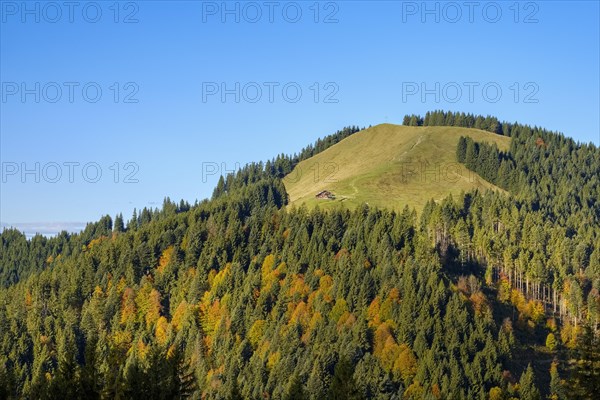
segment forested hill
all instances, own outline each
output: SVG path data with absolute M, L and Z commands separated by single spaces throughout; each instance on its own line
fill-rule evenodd
M 113 219 L 108 215 L 93 223 L 88 223 L 84 231 L 78 234 L 70 234 L 64 231 L 51 239 L 39 234 L 28 240 L 24 234 L 13 228 L 3 230 L 0 236 L 1 251 L 0 256 L 0 287 L 5 287 L 29 276 L 32 272 L 36 272 L 48 267 L 56 257 L 64 257 L 80 251 L 93 240 L 109 236 L 114 233 L 126 232 L 124 216 L 120 214 Z M 254 191 L 253 201 L 259 201 L 260 196 L 268 197 L 270 204 L 277 206 L 287 204 L 289 198 L 279 180 L 289 173 L 300 162 L 322 152 L 329 147 L 361 130 L 356 126 L 348 126 L 305 147 L 297 154 L 290 156 L 282 154 L 264 164 L 260 162 L 247 165 L 234 174 L 221 177 L 213 193 L 213 199 L 233 191 L 246 190 Z M 178 204 L 171 201 L 170 197 L 165 197 L 162 208 L 135 210 L 127 223 L 127 231 L 151 222 L 163 219 L 169 215 L 188 211 L 192 206 L 182 199 Z M 206 200 L 199 205 L 207 204 Z M 197 201 L 193 207 L 199 206 Z
M 504 191 L 471 191 L 428 202 L 419 214 L 407 207 L 398 212 L 362 204 L 351 210 L 290 207 L 283 179 L 300 163 L 355 135 L 359 129 L 347 128 L 294 155 L 249 165 L 220 181 L 212 198 L 193 205 L 166 200 L 161 210 L 143 210 L 129 219 L 105 217 L 80 234 L 27 240 L 17 230 L 6 230 L 1 234 L 0 275 L 0 398 L 70 398 L 341 399 L 444 399 L 457 398 L 490 399 L 593 398 L 600 381 L 598 329 L 600 309 L 600 254 L 599 193 L 600 150 L 539 128 L 497 122 L 496 118 L 439 112 L 405 118 L 407 125 L 450 125 L 485 130 L 510 137 L 510 146 L 502 149 L 466 134 L 456 142 L 456 159 Z

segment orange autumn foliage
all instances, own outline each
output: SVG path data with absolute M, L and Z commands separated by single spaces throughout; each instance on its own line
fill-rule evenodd
M 380 319 L 380 310 L 381 306 L 380 301 L 378 295 L 371 303 L 368 308 L 367 312 L 368 324 L 370 327 L 374 327 L 379 326 L 381 322 Z
M 169 336 L 170 325 L 169 324 L 167 320 L 164 316 L 161 316 L 156 323 L 155 332 L 155 336 L 158 343 L 162 345 L 166 343 Z
M 394 364 L 394 370 L 399 372 L 402 378 L 406 383 L 413 379 L 416 374 L 417 370 L 417 360 L 412 350 L 405 344 L 401 344 L 398 349 L 398 357 Z
M 25 305 L 27 309 L 31 308 L 33 302 L 31 293 L 29 289 L 27 289 L 25 295 Z
M 167 360 L 172 359 L 175 354 L 176 348 L 175 344 L 172 344 L 167 351 L 167 353 L 166 358 L 169 359 Z
M 384 322 L 379 325 L 375 331 L 373 338 L 373 354 L 378 357 L 381 357 L 384 351 L 386 344 L 389 338 L 393 339 L 390 327 Z
M 139 358 L 143 360 L 146 356 L 149 350 L 149 346 L 146 344 L 140 339 L 137 343 L 137 351 Z
M 306 299 L 306 297 L 310 291 L 310 289 L 304 280 L 304 276 L 301 274 L 295 274 L 292 279 L 290 283 L 289 292 L 288 292 L 293 301 L 297 301 L 302 299 Z
M 333 285 L 333 278 L 329 275 L 324 275 L 320 277 L 319 282 L 319 290 L 323 291 L 324 293 L 328 293 L 332 287 Z
M 441 397 L 441 391 L 438 384 L 433 384 L 432 387 L 432 392 L 433 396 L 437 399 L 440 399 Z
M 311 317 L 310 312 L 307 305 L 304 301 L 300 301 L 296 306 L 292 313 L 290 318 L 289 325 L 294 325 L 292 324 L 299 323 L 303 328 L 303 329 L 307 327 Z
M 321 313 L 317 311 L 313 314 L 309 323 L 308 327 L 304 333 L 301 338 L 302 342 L 306 344 L 309 342 L 311 334 L 316 328 L 318 324 L 322 323 L 323 319 Z
M 135 291 L 131 288 L 127 287 L 124 291 L 122 296 L 121 307 L 121 314 L 120 323 L 124 325 L 134 321 L 136 314 Z
M 345 256 L 349 256 L 350 253 L 349 252 L 346 248 L 342 248 L 336 253 L 335 257 L 334 257 L 336 261 Z
M 161 299 L 160 293 L 156 289 L 152 289 L 150 293 L 147 311 L 146 310 L 145 318 L 146 326 L 148 327 L 155 323 L 159 319 L 162 310 Z
M 100 244 L 107 239 L 109 239 L 105 236 L 100 236 L 99 238 L 93 239 L 89 242 L 87 246 L 87 250 L 89 250 L 96 246 Z
M 485 314 L 489 312 L 489 307 L 487 303 L 487 300 L 485 296 L 481 291 L 478 291 L 470 295 L 470 300 L 476 313 L 479 315 Z
M 373 354 L 379 359 L 384 370 L 399 375 L 406 383 L 410 382 L 416 373 L 417 360 L 412 350 L 405 344 L 397 344 L 393 336 L 391 327 L 385 322 L 379 325 L 375 331 L 373 339 Z
M 182 326 L 183 318 L 188 309 L 188 305 L 187 301 L 184 300 L 180 302 L 180 303 L 177 307 L 173 315 L 171 323 L 176 332 L 180 330 Z
M 356 317 L 351 313 L 347 311 L 338 319 L 337 326 L 338 330 L 342 328 L 343 327 L 347 328 L 351 328 L 354 324 L 356 321 Z
M 418 381 L 414 381 L 406 390 L 403 395 L 402 399 L 419 400 L 423 398 L 425 393 L 424 389 Z
M 94 297 L 102 297 L 104 294 L 102 288 L 99 286 L 95 286 L 95 288 L 93 294 Z
M 158 263 L 157 271 L 159 274 L 163 273 L 166 266 L 170 261 L 172 257 L 173 251 L 173 246 L 168 246 L 163 252 L 159 260 L 159 265 Z

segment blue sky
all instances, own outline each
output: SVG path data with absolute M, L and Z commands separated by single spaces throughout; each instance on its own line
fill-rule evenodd
M 4 223 L 27 223 L 25 230 L 98 219 L 103 214 L 130 216 L 134 207 L 159 207 L 165 196 L 192 201 L 210 196 L 219 174 L 206 175 L 249 162 L 268 159 L 279 153 L 292 153 L 319 138 L 347 125 L 369 126 L 384 122 L 401 123 L 403 115 L 441 109 L 496 115 L 502 120 L 517 121 L 561 131 L 579 141 L 600 144 L 599 91 L 599 2 L 476 2 L 470 10 L 466 2 L 341 1 L 337 2 L 236 2 L 168 1 L 106 2 L 79 2 L 71 9 L 62 2 L 1 2 L 0 7 L 1 128 L 0 155 L 2 166 L 0 220 Z

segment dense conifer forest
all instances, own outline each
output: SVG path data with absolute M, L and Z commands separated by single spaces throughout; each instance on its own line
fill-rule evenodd
M 78 234 L 62 233 L 50 239 L 39 235 L 29 240 L 16 229 L 5 229 L 0 236 L 0 398 L 60 399 L 465 399 L 592 399 L 600 386 L 600 149 L 543 129 L 470 114 L 437 111 L 404 117 L 404 125 L 465 127 L 465 134 L 456 148 L 457 161 L 505 191 L 472 192 L 427 203 L 422 212 L 406 208 L 401 213 L 362 205 L 355 210 L 290 207 L 282 179 L 299 163 L 359 131 L 358 127 L 346 127 L 291 156 L 281 155 L 265 163 L 255 163 L 220 179 L 211 199 L 192 204 L 166 199 L 160 209 L 144 209 L 127 218 L 105 216 Z M 474 142 L 467 134 L 472 127 L 512 138 L 507 153 L 490 144 Z

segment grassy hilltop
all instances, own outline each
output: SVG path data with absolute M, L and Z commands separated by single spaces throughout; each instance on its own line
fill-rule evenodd
M 420 210 L 429 199 L 440 200 L 450 194 L 454 195 L 477 188 L 481 190 L 490 189 L 501 190 L 455 161 L 456 146 L 461 136 L 469 136 L 478 142 L 495 143 L 500 150 L 508 150 L 511 138 L 480 130 L 455 127 L 418 127 L 381 124 L 352 135 L 324 151 L 300 163 L 284 180 L 291 204 L 296 206 L 303 204 L 327 208 L 343 206 L 353 209 L 360 203 L 400 210 L 406 205 Z M 326 189 L 335 195 L 335 199 L 316 199 L 315 194 Z

